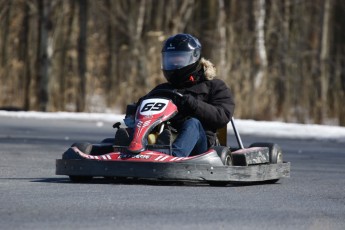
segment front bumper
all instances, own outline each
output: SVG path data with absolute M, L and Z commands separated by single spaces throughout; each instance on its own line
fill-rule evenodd
M 176 163 L 142 162 L 99 161 L 79 159 L 58 159 L 56 162 L 56 175 L 81 176 L 106 177 L 126 177 L 146 179 L 169 180 L 181 180 L 204 181 L 216 181 L 237 182 L 255 182 L 275 180 L 286 177 L 290 177 L 290 163 L 288 162 L 273 164 L 264 164 L 244 166 L 212 166 L 208 164 L 184 163 Z

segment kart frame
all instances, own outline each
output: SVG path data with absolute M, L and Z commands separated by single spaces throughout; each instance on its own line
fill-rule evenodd
M 56 175 L 64 175 L 80 177 L 104 177 L 127 178 L 149 179 L 158 180 L 181 181 L 188 181 L 211 182 L 230 183 L 248 183 L 254 182 L 274 183 L 283 178 L 290 177 L 290 162 L 269 163 L 269 149 L 265 147 L 261 148 L 244 148 L 242 142 L 240 135 L 237 130 L 232 117 L 231 122 L 235 135 L 238 144 L 238 148 L 232 149 L 232 155 L 233 159 L 241 163 L 234 166 L 213 165 L 208 163 L 203 163 L 203 156 L 199 156 L 199 160 L 179 162 L 142 162 L 120 161 L 103 161 L 83 159 L 56 159 Z M 217 133 L 221 144 L 226 146 L 226 139 L 227 133 L 226 128 Z M 70 151 L 75 152 L 71 147 L 65 152 Z M 105 146 L 110 144 L 102 144 Z

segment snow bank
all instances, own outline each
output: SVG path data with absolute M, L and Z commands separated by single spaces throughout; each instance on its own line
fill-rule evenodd
M 269 121 L 239 120 L 235 120 L 236 126 L 240 134 L 245 134 L 275 137 L 313 139 L 330 139 L 345 142 L 345 127 L 307 124 L 299 124 Z M 22 112 L 0 111 L 0 117 L 5 117 L 39 119 L 66 120 L 88 121 L 105 122 L 115 123 L 114 122 L 120 121 L 124 118 L 124 114 L 95 113 L 80 113 L 62 112 L 48 113 L 29 111 L 31 112 Z M 233 131 L 231 125 L 228 125 L 229 131 Z

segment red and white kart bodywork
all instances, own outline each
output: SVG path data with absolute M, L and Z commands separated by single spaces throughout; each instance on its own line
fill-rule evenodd
M 151 97 L 143 100 L 138 107 L 135 117 L 135 125 L 132 139 L 131 140 L 129 146 L 118 146 L 108 141 L 92 145 L 87 143 L 78 143 L 71 146 L 63 155 L 62 159 L 56 160 L 56 175 L 68 175 L 72 181 L 80 182 L 89 180 L 93 177 L 135 178 L 165 180 L 182 180 L 205 181 L 211 184 L 225 184 L 233 182 L 256 182 L 265 181 L 270 183 L 278 181 L 281 177 L 289 177 L 290 171 L 290 163 L 283 162 L 281 149 L 276 144 L 266 143 L 255 143 L 249 148 L 244 148 L 242 142 L 234 124 L 233 118 L 231 121 L 236 135 L 239 148 L 231 148 L 224 146 L 216 146 L 199 155 L 187 157 L 177 157 L 164 153 L 159 150 L 163 147 L 148 142 L 148 137 L 154 130 L 160 134 L 168 120 L 177 114 L 177 108 L 173 101 L 169 99 L 160 97 Z

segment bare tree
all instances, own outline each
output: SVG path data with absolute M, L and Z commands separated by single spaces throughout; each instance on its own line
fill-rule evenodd
M 63 111 L 67 108 L 65 108 L 67 100 L 66 99 L 66 92 L 68 88 L 67 85 L 70 68 L 70 59 L 67 55 L 72 46 L 73 25 L 76 17 L 75 11 L 76 7 L 75 1 L 62 1 L 61 11 L 63 12 L 67 12 L 67 15 L 62 13 L 63 21 L 64 22 L 61 26 L 61 32 L 59 33 L 59 37 L 57 43 L 60 48 L 58 64 L 60 71 L 58 75 L 58 83 L 59 87 L 58 96 L 59 94 L 58 101 L 58 109 Z
M 30 28 L 29 17 L 30 10 L 28 2 L 24 2 L 23 5 L 24 16 L 22 22 L 22 27 L 20 39 L 21 48 L 20 53 L 20 58 L 24 64 L 24 71 L 22 74 L 24 94 L 24 109 L 29 111 L 30 107 L 30 94 L 31 94 L 30 90 L 31 76 L 30 69 L 31 67 L 29 59 L 29 32 Z
M 77 112 L 81 112 L 85 110 L 86 90 L 86 79 L 87 65 L 86 61 L 87 37 L 87 20 L 88 4 L 88 0 L 80 0 L 78 1 L 79 7 L 79 27 L 78 50 L 78 67 L 79 83 L 76 107 Z
M 48 90 L 49 84 L 49 78 L 51 67 L 51 59 L 53 50 L 52 43 L 52 39 L 49 33 L 52 29 L 52 23 L 49 17 L 51 10 L 51 0 L 38 0 L 39 25 L 39 48 L 37 62 L 37 74 L 38 78 L 37 82 L 39 82 L 38 95 L 39 104 L 38 105 L 40 111 L 47 111 L 49 102 L 49 94 Z
M 173 14 L 170 23 L 170 30 L 172 34 L 181 33 L 179 32 L 184 31 L 187 25 L 186 25 L 190 18 L 191 17 L 194 6 L 194 0 L 184 0 L 180 2 L 180 3 L 174 11 L 172 11 Z
M 330 68 L 329 69 L 330 56 L 329 52 L 330 52 L 330 33 L 332 9 L 333 1 L 331 0 L 325 0 L 323 10 L 322 33 L 321 43 L 320 62 L 320 86 L 321 92 L 320 98 L 319 119 L 320 119 L 319 123 L 322 123 L 327 116 L 328 98 L 328 91 Z
M 115 105 L 116 91 L 116 86 L 118 83 L 116 76 L 117 62 L 117 54 L 116 56 L 117 48 L 118 44 L 116 36 L 116 20 L 112 19 L 114 18 L 115 6 L 116 3 L 110 0 L 107 0 L 106 4 L 108 11 L 108 15 L 109 21 L 107 25 L 107 32 L 106 30 L 107 36 L 108 51 L 107 60 L 107 68 L 106 73 L 107 79 L 107 83 L 105 87 L 106 93 L 106 98 L 108 106 L 113 106 Z
M 227 55 L 226 57 L 227 51 L 227 40 L 228 40 L 226 36 L 226 18 L 225 5 L 223 0 L 218 0 L 218 17 L 217 24 L 219 36 L 219 64 L 220 76 L 224 78 L 228 72 L 229 70 L 229 63 L 227 63 Z
M 107 106 L 125 108 L 126 104 L 135 101 L 157 84 L 165 80 L 160 68 L 162 42 L 173 33 L 190 33 L 199 38 L 203 45 L 203 55 L 209 59 L 218 67 L 219 77 L 223 78 L 232 89 L 237 101 L 236 116 L 243 118 L 266 119 L 282 119 L 287 121 L 323 123 L 329 119 L 334 119 L 344 125 L 345 75 L 345 33 L 343 29 L 345 22 L 345 3 L 341 0 L 288 0 L 276 1 L 258 0 L 252 1 L 226 0 L 125 0 L 71 1 L 37 0 L 0 0 L 0 106 L 23 106 L 27 109 L 83 111 L 95 111 L 93 96 L 102 104 L 106 101 Z M 18 89 L 23 89 L 18 95 Z
M 265 42 L 265 29 L 264 29 L 266 13 L 266 0 L 256 0 L 255 15 L 256 21 L 256 25 L 255 29 L 256 33 L 256 41 L 255 45 L 258 59 L 259 66 L 254 79 L 254 87 L 257 88 L 260 86 L 266 70 L 268 62 L 267 61 L 267 56 Z
M 3 11 L 4 9 L 4 18 L 2 26 L 3 26 L 2 40 L 1 53 L 1 66 L 4 68 L 6 65 L 8 61 L 8 47 L 9 35 L 10 23 L 12 8 L 12 4 L 13 4 L 11 0 L 7 0 L 6 2 L 5 0 Z

